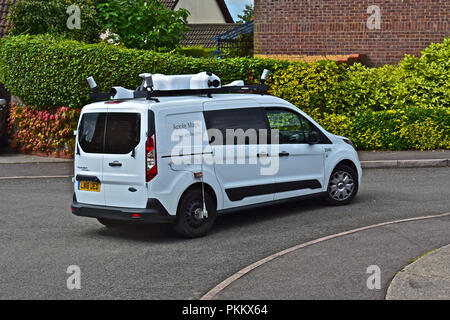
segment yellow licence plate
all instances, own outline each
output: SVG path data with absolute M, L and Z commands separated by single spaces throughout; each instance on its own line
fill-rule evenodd
M 79 184 L 79 190 L 84 191 L 100 192 L 100 183 L 94 182 L 80 181 Z

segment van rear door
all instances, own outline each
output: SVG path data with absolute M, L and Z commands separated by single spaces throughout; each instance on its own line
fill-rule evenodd
M 105 189 L 102 182 L 103 178 L 103 164 L 104 158 L 103 151 L 105 124 L 107 113 L 107 108 L 96 108 L 95 111 L 89 111 L 82 114 L 79 124 L 77 135 L 75 150 L 75 176 L 74 189 L 77 201 L 81 203 L 97 205 L 105 205 Z
M 129 105 L 122 107 L 121 103 L 118 106 L 109 107 L 106 121 L 104 154 L 103 165 L 103 182 L 105 193 L 105 206 L 132 208 L 145 208 L 148 200 L 145 172 L 145 155 L 148 108 L 135 108 Z

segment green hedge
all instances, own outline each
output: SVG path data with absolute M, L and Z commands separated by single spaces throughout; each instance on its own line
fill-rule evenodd
M 283 62 L 265 59 L 237 58 L 219 60 L 193 58 L 171 53 L 157 53 L 102 44 L 90 45 L 74 41 L 57 39 L 50 36 L 18 36 L 3 38 L 0 48 L 0 79 L 11 93 L 21 98 L 24 103 L 35 108 L 48 110 L 63 106 L 79 108 L 88 102 L 89 89 L 85 79 L 93 74 L 102 90 L 108 90 L 112 86 L 137 87 L 141 81 L 137 74 L 144 72 L 171 74 L 195 73 L 207 70 L 215 73 L 226 83 L 240 78 L 247 83 L 255 83 L 265 67 L 273 72 L 269 80 L 271 94 L 284 98 L 308 113 L 332 133 L 346 136 L 352 139 L 358 149 L 398 150 L 413 149 L 450 149 L 450 39 L 445 39 L 443 43 L 433 44 L 423 51 L 421 58 L 407 56 L 396 66 L 386 66 L 379 68 L 368 68 L 357 64 L 350 67 L 327 61 L 312 64 Z
M 446 108 L 450 107 L 450 38 L 446 38 L 443 43 L 433 44 L 424 50 L 421 58 L 406 55 L 404 59 L 396 66 L 387 65 L 379 68 L 369 68 L 356 64 L 350 67 L 338 66 L 333 62 L 321 62 L 309 65 L 301 64 L 293 64 L 284 69 L 277 69 L 273 76 L 272 94 L 284 98 L 305 111 L 310 112 L 318 110 L 322 113 L 356 115 L 367 110 L 378 111 L 416 107 L 441 107 Z
M 212 54 L 212 51 L 216 50 L 214 49 L 216 48 L 205 48 L 201 46 L 189 46 L 185 47 L 181 47 L 174 50 L 171 52 L 173 53 L 185 56 L 187 57 L 202 58 L 206 59 L 211 58 Z
M 145 72 L 169 74 L 180 74 L 195 73 L 207 70 L 216 73 L 224 83 L 239 79 L 244 80 L 248 83 L 255 82 L 265 67 L 273 72 L 270 82 L 272 94 L 285 99 L 307 112 L 319 109 L 322 113 L 355 114 L 368 109 L 378 111 L 410 107 L 450 107 L 450 39 L 446 39 L 443 43 L 432 45 L 424 51 L 421 58 L 406 56 L 398 66 L 387 66 L 380 68 L 368 68 L 357 64 L 351 67 L 327 61 L 312 64 L 283 62 L 265 59 L 243 58 L 234 58 L 221 60 L 192 58 L 172 53 L 157 53 L 149 51 L 137 50 L 103 44 L 86 44 L 69 40 L 58 40 L 51 36 L 18 36 L 3 38 L 0 49 L 0 82 L 4 83 L 11 93 L 22 98 L 25 104 L 38 108 L 63 106 L 80 107 L 88 102 L 89 89 L 85 80 L 89 76 L 94 76 L 103 90 L 108 90 L 112 86 L 137 87 L 140 83 L 139 73 Z
M 316 111 L 311 114 L 315 120 L 327 130 L 335 134 L 345 136 L 351 139 L 358 150 L 423 150 L 450 149 L 450 108 L 444 108 L 440 107 L 436 108 L 408 107 L 409 108 L 380 111 L 367 110 L 356 115 L 332 114 L 320 113 Z
M 12 94 L 21 98 L 25 104 L 38 108 L 63 106 L 74 107 L 81 107 L 88 102 L 89 88 L 86 81 L 86 77 L 93 76 L 102 90 L 108 90 L 113 86 L 123 86 L 129 88 L 137 87 L 142 81 L 137 75 L 144 72 L 168 74 L 185 74 L 211 71 L 218 75 L 224 83 L 239 79 L 252 82 L 259 77 L 265 68 L 274 70 L 276 61 L 250 58 L 237 58 L 220 60 L 208 59 L 198 59 L 170 53 L 157 53 L 150 51 L 130 49 L 104 44 L 87 44 L 70 40 L 58 40 L 50 36 L 19 36 L 4 38 L 1 43 L 0 52 L 0 80 Z

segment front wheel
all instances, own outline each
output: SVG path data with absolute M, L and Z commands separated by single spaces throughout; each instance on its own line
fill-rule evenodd
M 353 200 L 356 195 L 358 191 L 358 177 L 357 173 L 354 169 L 349 166 L 340 164 L 333 171 L 330 177 L 326 195 L 325 200 L 328 204 L 333 205 L 344 205 L 349 203 Z
M 193 189 L 183 196 L 180 202 L 174 227 L 176 232 L 184 236 L 192 238 L 199 237 L 206 235 L 211 229 L 217 216 L 216 206 L 211 196 L 206 191 L 204 194 L 204 198 L 208 213 L 207 217 L 202 217 L 203 207 L 203 200 L 202 191 L 198 189 Z

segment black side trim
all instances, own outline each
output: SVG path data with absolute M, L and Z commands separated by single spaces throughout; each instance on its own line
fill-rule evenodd
M 148 130 L 147 134 L 149 138 L 155 134 L 155 116 L 153 111 L 151 110 L 149 110 L 148 113 Z
M 98 177 L 94 176 L 82 175 L 77 175 L 76 177 L 76 181 L 81 181 L 96 182 L 101 183 Z
M 226 189 L 227 197 L 232 201 L 238 201 L 248 197 L 260 195 L 269 194 L 280 192 L 284 192 L 288 191 L 306 189 L 316 189 L 323 188 L 318 180 L 304 180 L 302 181 L 295 181 L 282 183 L 278 183 L 263 185 L 250 186 L 234 188 L 230 189 Z
M 247 210 L 252 209 L 264 207 L 271 207 L 285 203 L 297 201 L 310 199 L 317 198 L 327 195 L 327 192 L 319 192 L 317 193 L 301 196 L 277 200 L 254 204 L 250 205 L 240 206 L 232 208 L 219 210 L 218 213 L 221 214 L 225 214 L 243 210 Z
M 188 154 L 172 155 L 174 156 L 170 155 L 167 155 L 160 157 L 163 158 L 180 157 L 187 156 L 205 155 L 211 155 L 214 153 L 210 152 L 205 152 L 203 153 L 194 153 Z

